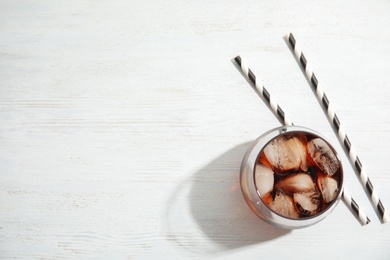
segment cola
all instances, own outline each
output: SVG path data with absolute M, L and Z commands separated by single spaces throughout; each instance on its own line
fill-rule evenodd
M 269 131 L 257 138 L 248 149 L 242 161 L 240 179 L 241 189 L 247 203 L 254 213 L 262 219 L 271 224 L 282 228 L 291 229 L 307 227 L 324 219 L 336 206 L 340 200 L 343 188 L 343 170 L 341 162 L 335 150 L 327 140 L 320 134 L 310 129 L 297 126 L 283 126 Z
M 255 185 L 259 195 L 271 210 L 285 217 L 296 219 L 300 219 L 314 216 L 327 209 L 332 202 L 336 199 L 340 191 L 341 166 L 340 162 L 331 146 L 322 138 L 309 133 L 301 132 L 291 132 L 274 137 L 264 148 L 260 153 L 257 160 L 255 170 Z

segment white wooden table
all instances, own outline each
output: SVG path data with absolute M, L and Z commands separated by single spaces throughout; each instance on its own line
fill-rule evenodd
M 390 225 L 380 223 L 314 95 L 282 37 L 292 30 L 334 107 L 385 206 L 390 209 L 390 171 L 388 166 L 390 150 L 390 3 L 386 1 L 172 1 L 52 1 L 2 0 L 0 7 L 0 257 L 33 259 L 88 258 L 117 259 L 283 259 L 390 259 Z M 241 160 L 250 142 L 269 129 L 279 126 L 279 122 L 244 79 L 231 60 L 238 54 L 245 60 L 296 124 L 312 128 L 326 136 L 340 153 L 345 167 L 345 182 L 351 194 L 373 221 L 362 228 L 342 202 L 324 221 L 308 228 L 290 231 L 274 228 L 256 217 L 244 202 L 238 180 Z

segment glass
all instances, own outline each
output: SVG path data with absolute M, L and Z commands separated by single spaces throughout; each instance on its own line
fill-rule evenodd
M 333 210 L 340 200 L 343 188 L 343 168 L 336 151 L 326 139 L 318 133 L 310 129 L 297 126 L 282 126 L 267 132 L 254 141 L 247 151 L 242 162 L 240 180 L 242 192 L 247 203 L 254 213 L 262 219 L 275 226 L 287 229 L 294 229 L 310 226 L 324 219 Z

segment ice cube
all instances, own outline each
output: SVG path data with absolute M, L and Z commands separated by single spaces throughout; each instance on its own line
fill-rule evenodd
M 271 164 L 266 157 L 264 152 L 262 152 L 259 157 L 258 159 L 258 163 L 259 163 L 270 168 L 272 168 L 272 165 Z
M 293 194 L 293 199 L 295 203 L 295 205 L 298 211 L 303 215 L 311 216 L 315 214 L 319 211 L 320 207 L 320 193 L 317 189 L 312 191 L 304 192 L 298 192 Z
M 316 138 L 308 142 L 307 146 L 308 152 L 313 161 L 323 172 L 329 176 L 331 176 L 335 174 L 339 168 L 340 166 L 339 162 L 336 156 L 329 146 L 325 141 L 320 138 Z
M 277 189 L 276 194 L 274 200 L 270 202 L 269 206 L 271 209 L 277 213 L 286 217 L 295 218 L 299 218 L 299 214 L 294 205 L 291 197 L 287 195 L 282 191 Z
M 296 137 L 292 137 L 294 138 L 290 138 L 287 142 L 288 147 L 289 146 L 291 150 L 295 155 L 299 156 L 300 160 L 300 169 L 304 170 L 302 171 L 307 171 L 308 168 L 307 163 L 307 156 L 306 147 L 304 143 L 298 138 Z
M 271 141 L 264 149 L 264 154 L 268 161 L 272 166 L 274 168 L 278 171 L 287 171 L 293 169 L 298 169 L 301 162 L 301 158 L 299 154 L 294 152 L 291 148 L 287 141 L 283 136 L 279 136 Z
M 334 179 L 330 177 L 324 176 L 319 176 L 317 181 L 319 189 L 320 189 L 323 199 L 326 203 L 329 203 L 330 202 L 337 197 L 338 191 L 338 182 Z
M 275 188 L 280 189 L 282 189 L 285 193 L 290 195 L 291 194 L 297 192 L 302 192 L 312 190 L 315 188 L 314 183 L 310 176 L 311 175 L 309 175 L 305 173 L 299 173 L 290 176 L 276 183 Z
M 255 180 L 257 188 L 261 196 L 273 190 L 274 182 L 274 172 L 269 168 L 265 166 L 260 164 L 256 164 L 255 173 Z

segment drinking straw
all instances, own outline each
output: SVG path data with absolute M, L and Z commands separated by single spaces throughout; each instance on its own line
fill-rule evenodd
M 362 225 L 368 224 L 370 221 L 370 219 L 362 212 L 364 211 L 359 210 L 359 206 L 358 205 L 355 201 L 349 194 L 345 187 L 344 187 L 343 191 L 342 198 L 345 204 L 349 206 L 348 207 L 351 211 L 358 219 Z
M 249 82 L 255 90 L 272 110 L 282 125 L 289 126 L 293 125 L 293 123 L 286 115 L 282 109 L 275 101 L 267 90 L 259 80 L 256 80 L 256 77 L 249 67 L 243 61 L 240 56 L 233 58 L 237 64 L 245 77 Z M 358 205 L 345 190 L 345 187 L 343 190 L 342 196 L 344 203 L 356 217 L 362 225 L 366 225 L 366 224 L 370 223 L 370 220 L 359 207 Z
M 339 140 L 344 149 L 344 151 L 349 158 L 351 164 L 362 184 L 378 216 L 382 223 L 386 223 L 389 220 L 384 207 L 372 183 L 363 168 L 362 164 L 355 151 L 340 121 L 332 107 L 327 96 L 319 85 L 318 81 L 314 73 L 310 67 L 304 55 L 296 41 L 292 33 L 290 33 L 287 41 L 298 62 L 302 68 L 309 83 L 313 89 L 317 97 L 319 102 L 323 109 Z
M 245 76 L 253 85 L 258 94 L 265 100 L 267 104 L 272 110 L 282 125 L 293 125 L 292 121 L 286 116 L 284 112 L 281 108 L 274 100 L 269 93 L 266 88 L 265 89 L 261 83 L 261 82 L 256 83 L 256 78 L 252 71 L 243 63 L 241 57 L 238 55 L 235 59 L 236 62 L 240 67 Z

